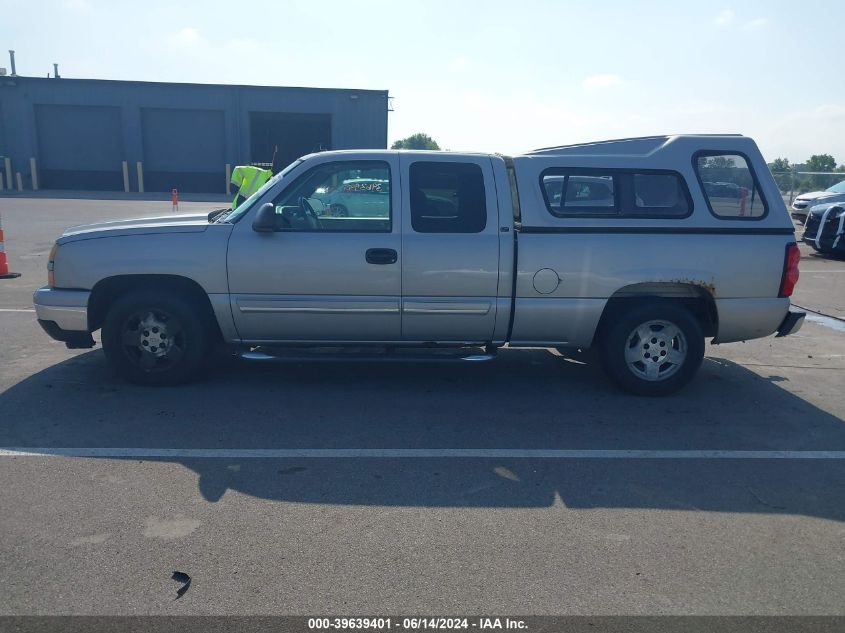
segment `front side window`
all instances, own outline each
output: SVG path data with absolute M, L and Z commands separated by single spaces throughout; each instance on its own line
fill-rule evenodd
M 228 213 L 223 214 L 219 217 L 218 222 L 225 222 L 234 223 L 240 220 L 265 193 L 270 189 L 275 186 L 278 181 L 282 179 L 302 162 L 302 159 L 297 159 L 271 178 L 253 195 L 235 209 Z
M 318 165 L 301 176 L 274 201 L 279 229 L 285 231 L 337 231 L 390 232 L 392 227 L 391 220 L 391 177 L 389 165 L 382 161 L 339 161 Z
M 409 184 L 412 227 L 416 233 L 477 233 L 483 231 L 487 224 L 486 198 L 483 174 L 480 166 L 471 163 L 429 162 L 420 161 L 412 164 L 409 170 Z
M 758 187 L 752 171 L 745 158 L 738 154 L 708 152 L 696 155 L 695 164 L 704 193 L 713 214 L 720 218 L 735 219 L 755 219 L 763 217 L 766 213 L 766 205 Z

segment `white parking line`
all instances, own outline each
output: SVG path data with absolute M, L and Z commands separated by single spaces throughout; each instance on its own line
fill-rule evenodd
M 30 308 L 20 309 L 0 308 L 0 312 L 19 313 L 34 313 L 35 311 L 36 310 Z
M 327 458 L 531 458 L 556 459 L 797 459 L 845 460 L 845 451 L 775 450 L 601 450 L 579 449 L 494 449 L 472 448 L 448 449 L 349 448 L 333 449 L 198 449 L 176 448 L 55 448 L 7 447 L 0 449 L 0 457 L 81 457 L 104 458 L 226 458 L 230 459 Z

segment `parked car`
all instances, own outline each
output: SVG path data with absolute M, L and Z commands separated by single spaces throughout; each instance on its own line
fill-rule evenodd
M 747 195 L 747 189 L 736 184 L 737 183 L 723 182 L 704 182 L 704 187 L 708 195 L 726 198 L 735 198 L 739 199 L 743 194 L 744 191 Z
M 517 346 L 598 349 L 606 372 L 621 387 L 639 395 L 662 395 L 675 391 L 692 379 L 703 359 L 706 338 L 717 344 L 796 332 L 805 315 L 789 308 L 800 257 L 789 215 L 755 142 L 742 136 L 673 136 L 621 140 L 544 149 L 511 158 L 489 154 L 372 150 L 322 152 L 297 160 L 231 213 L 142 219 L 72 228 L 59 237 L 48 260 L 48 285 L 34 294 L 37 317 L 48 334 L 72 347 L 93 347 L 92 333 L 100 328 L 105 355 L 118 374 L 134 382 L 159 385 L 180 383 L 195 376 L 214 347 L 223 343 L 248 360 L 278 360 L 295 350 L 336 348 L 359 355 L 381 349 L 441 358 L 450 349 L 466 360 L 490 360 L 507 343 Z M 329 216 L 314 207 L 335 183 L 351 184 L 364 172 L 371 183 L 387 182 L 380 213 Z M 755 183 L 740 206 L 728 187 L 707 190 L 705 182 Z M 345 190 L 351 201 L 371 194 Z
M 818 191 L 801 194 L 794 199 L 791 210 L 792 217 L 802 220 L 806 220 L 810 208 L 816 205 L 830 203 L 845 202 L 845 179 L 823 191 Z
M 314 193 L 314 197 L 321 201 L 328 210 L 329 215 L 339 217 L 370 217 L 387 216 L 390 190 L 389 181 L 381 179 L 353 178 L 344 181 L 336 187 L 328 186 Z
M 811 208 L 806 221 L 802 241 L 810 245 L 818 252 L 828 254 L 845 255 L 845 203 L 840 202 L 817 205 Z

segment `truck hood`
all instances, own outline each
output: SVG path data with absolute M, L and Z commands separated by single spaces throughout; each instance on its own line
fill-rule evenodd
M 65 230 L 57 242 L 61 244 L 77 240 L 129 235 L 175 232 L 184 233 L 205 231 L 209 225 L 207 212 L 200 214 L 184 214 L 149 217 L 118 220 L 72 227 Z

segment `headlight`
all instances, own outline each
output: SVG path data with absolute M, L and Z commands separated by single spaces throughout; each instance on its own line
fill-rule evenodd
M 48 260 L 47 267 L 47 277 L 48 287 L 52 288 L 55 287 L 55 279 L 54 274 L 55 260 L 59 247 L 58 243 L 54 243 L 51 249 Z

